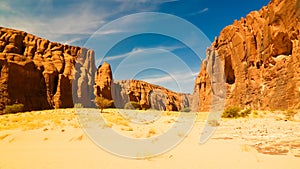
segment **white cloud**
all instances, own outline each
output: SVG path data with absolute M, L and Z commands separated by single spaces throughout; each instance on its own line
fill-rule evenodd
M 40 0 L 42 1 L 30 0 L 25 1 L 19 0 L 14 1 L 0 1 L 0 12 L 1 10 L 0 20 L 1 26 L 22 30 L 53 41 L 68 42 L 74 42 L 74 39 L 78 39 L 75 34 L 92 34 L 105 24 L 110 21 L 124 15 L 137 12 L 155 10 L 161 3 L 173 2 L 177 0 L 133 0 L 135 1 L 127 0 L 101 0 L 95 1 L 89 0 L 75 3 L 72 1 L 61 1 L 61 6 L 58 8 L 53 5 L 53 0 Z M 119 29 L 101 32 L 99 33 L 105 35 L 109 34 L 120 33 Z M 71 35 L 66 38 L 65 34 Z
M 134 48 L 129 52 L 118 55 L 110 56 L 108 56 L 103 60 L 108 61 L 119 59 L 125 58 L 125 57 L 133 55 L 139 53 L 143 53 L 144 51 L 148 51 L 150 49 L 156 49 L 160 50 L 161 48 L 161 50 L 172 51 L 179 49 L 181 49 L 185 48 L 185 46 L 179 45 L 168 46 L 164 46 L 160 45 L 161 46 L 154 46 L 147 48 Z
M 98 29 L 99 26 L 105 23 L 105 10 L 101 13 L 94 13 L 91 5 L 83 3 L 77 5 L 71 6 L 64 11 L 61 15 L 56 15 L 54 10 L 52 16 L 47 16 L 50 14 L 40 14 L 34 15 L 28 11 L 27 13 L 19 13 L 10 14 L 7 16 L 0 16 L 0 22 L 2 26 L 9 27 L 22 30 L 54 41 L 61 40 L 61 37 L 67 34 L 90 34 L 94 31 Z M 65 41 L 70 41 L 70 39 L 66 39 Z M 12 4 L 5 4 L 8 5 L 14 5 Z M 6 7 L 10 9 L 10 6 Z M 18 8 L 14 9 L 18 11 Z M 0 6 L 2 11 L 2 6 Z M 47 11 L 47 9 L 44 10 Z M 74 37 L 71 38 L 74 39 Z
M 68 45 L 81 40 L 83 38 L 79 37 L 76 37 L 71 39 L 65 40 L 64 39 L 61 43 L 65 44 L 69 44 Z
M 124 58 L 131 55 L 139 53 L 141 53 L 146 49 L 140 48 L 135 48 L 131 51 L 123 54 L 113 56 L 109 56 L 104 59 L 105 61 L 109 61 L 119 59 Z
M 174 91 L 178 92 L 187 93 L 191 93 L 193 90 L 193 85 L 198 72 L 193 72 L 189 73 L 185 72 L 173 72 L 172 75 L 166 75 L 157 77 L 143 78 L 139 79 L 149 83 L 159 85 L 167 88 Z
M 107 30 L 95 32 L 97 35 L 109 35 L 114 34 L 127 32 L 125 30 L 121 30 L 115 29 L 113 30 Z
M 1 2 L 0 4 L 0 8 L 2 12 L 12 12 L 13 11 L 11 7 L 4 1 L 5 2 Z
M 190 13 L 187 15 L 191 16 L 198 15 L 209 11 L 209 8 L 204 8 L 198 11 L 193 13 Z
M 208 11 L 209 9 L 210 8 L 205 8 L 203 9 L 198 12 L 200 14 Z
M 187 73 L 185 72 L 176 72 L 172 73 L 172 77 L 171 75 L 167 75 L 158 77 L 149 78 L 141 79 L 144 81 L 155 84 L 160 83 L 167 83 L 175 80 L 177 81 L 181 81 L 185 80 L 194 81 L 194 78 L 197 76 L 198 72 Z

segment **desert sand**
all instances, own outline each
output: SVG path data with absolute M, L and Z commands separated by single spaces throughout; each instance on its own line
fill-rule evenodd
M 138 168 L 148 169 L 159 168 L 197 169 L 201 168 L 208 169 L 234 169 L 239 168 L 248 169 L 298 169 L 300 165 L 300 123 L 297 114 L 294 120 L 285 120 L 283 115 L 279 112 L 259 112 L 259 114 L 251 114 L 249 118 L 229 119 L 223 119 L 219 124 L 215 124 L 218 128 L 212 137 L 204 144 L 199 144 L 199 138 L 206 119 L 207 113 L 198 113 L 194 126 L 187 136 L 179 132 L 177 136 L 185 138 L 182 142 L 171 150 L 158 156 L 135 159 L 123 158 L 110 153 L 104 150 L 94 143 L 84 131 L 82 127 L 86 127 L 85 124 L 78 122 L 78 117 L 73 109 L 62 109 L 58 110 L 39 111 L 13 114 L 0 116 L 0 168 L 5 169 L 20 168 L 25 169 L 44 168 L 48 169 L 57 168 L 70 168 L 74 169 L 79 168 L 102 168 L 106 169 L 121 168 L 127 169 Z M 165 112 L 154 121 L 148 121 L 141 125 L 137 123 L 133 124 L 120 116 L 115 109 L 107 109 L 103 115 L 106 123 L 101 123 L 103 128 L 110 128 L 117 132 L 121 133 L 128 137 L 137 138 L 150 138 L 162 134 L 169 129 L 177 119 L 179 113 L 175 112 Z M 86 120 L 95 120 L 95 116 L 90 118 L 88 114 Z

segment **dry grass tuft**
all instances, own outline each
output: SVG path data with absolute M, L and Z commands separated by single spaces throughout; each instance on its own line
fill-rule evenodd
M 146 137 L 148 138 L 153 136 L 153 135 L 157 134 L 156 130 L 154 129 L 156 128 L 150 128 Z

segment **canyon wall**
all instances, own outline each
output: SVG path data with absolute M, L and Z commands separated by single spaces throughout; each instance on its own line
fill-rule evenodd
M 157 85 L 150 84 L 146 82 L 138 80 L 126 80 L 114 81 L 112 76 L 112 72 L 109 64 L 105 62 L 98 68 L 95 80 L 94 93 L 96 96 L 100 96 L 106 98 L 110 100 L 114 100 L 115 107 L 120 108 L 124 108 L 125 104 L 131 101 L 138 102 L 142 109 L 151 109 L 173 111 L 178 111 L 186 107 L 190 107 L 191 99 L 191 95 L 187 94 L 182 94 L 174 92 Z
M 284 109 L 295 108 L 299 106 L 300 102 L 300 46 L 299 42 L 300 36 L 300 10 L 299 1 L 295 0 L 272 0 L 269 4 L 258 11 L 254 11 L 250 13 L 245 17 L 224 28 L 212 44 L 207 53 L 207 57 L 212 54 L 216 57 L 208 59 L 203 62 L 198 76 L 195 81 L 194 96 L 198 101 L 196 108 L 193 110 L 202 111 L 208 111 L 211 105 L 213 96 L 219 91 L 212 92 L 211 86 L 214 82 L 214 72 L 209 72 L 206 66 L 210 64 L 222 68 L 224 74 L 226 93 L 225 107 L 233 106 L 248 107 L 261 110 Z M 220 60 L 220 65 L 216 65 L 216 59 Z
M 23 103 L 25 110 L 35 110 L 57 108 L 64 108 L 73 107 L 73 103 L 79 101 L 83 99 L 88 100 L 83 103 L 92 106 L 93 92 L 89 91 L 93 88 L 94 81 L 93 77 L 96 69 L 94 65 L 94 55 L 93 51 L 73 46 L 65 45 L 43 39 L 28 33 L 21 31 L 0 27 L 0 112 L 4 109 L 6 105 L 11 105 L 17 103 Z M 72 87 L 73 83 L 77 84 Z M 73 102 L 73 94 L 75 101 Z

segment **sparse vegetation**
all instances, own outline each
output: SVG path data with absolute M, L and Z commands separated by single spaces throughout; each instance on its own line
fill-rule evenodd
M 216 120 L 209 120 L 208 123 L 210 126 L 215 127 L 220 126 L 220 123 Z
M 130 109 L 134 110 L 139 109 L 137 110 L 141 109 L 141 107 L 139 103 L 134 101 L 129 101 L 131 102 L 126 103 L 124 107 L 124 109 Z
M 25 111 L 24 110 L 24 105 L 22 104 L 14 104 L 12 105 L 6 105 L 4 110 L 3 111 L 4 114 L 11 114 L 21 112 Z
M 74 109 L 62 109 L 58 110 L 52 110 L 34 111 L 22 113 L 10 114 L 5 114 L 1 116 L 0 117 L 0 131 L 3 130 L 12 130 L 16 129 L 29 130 L 38 129 L 51 130 L 55 128 L 61 128 L 67 126 L 71 126 L 75 128 L 79 128 L 80 124 L 78 123 Z
M 258 111 L 254 111 L 253 114 L 254 116 L 258 116 L 259 115 Z
M 158 133 L 156 131 L 155 128 L 150 128 L 146 137 L 148 138 Z
M 108 108 L 111 106 L 112 106 L 113 102 L 112 100 L 107 99 L 103 97 L 98 96 L 95 98 L 95 102 L 99 109 L 100 109 L 101 113 L 103 112 L 103 109 Z
M 252 109 L 250 108 L 243 110 L 239 113 L 240 115 L 240 117 L 248 117 L 249 115 L 250 114 L 251 114 Z
M 74 108 L 84 108 L 84 106 L 80 103 L 75 103 L 74 106 Z
M 292 120 L 290 121 L 294 120 L 294 116 L 298 113 L 297 112 L 293 110 L 289 110 L 284 113 L 285 114 L 285 118 L 288 120 Z
M 181 108 L 180 112 L 191 112 L 191 108 L 190 107 L 186 107 L 182 109 Z
M 222 115 L 223 118 L 244 118 L 249 116 L 249 114 L 251 114 L 252 109 L 250 108 L 242 110 L 240 107 L 234 106 L 233 107 L 229 107 L 226 109 L 224 111 Z
M 240 113 L 241 109 L 240 107 L 232 106 L 234 107 L 229 107 L 225 109 L 222 115 L 223 118 L 236 118 L 240 117 L 239 111 Z

